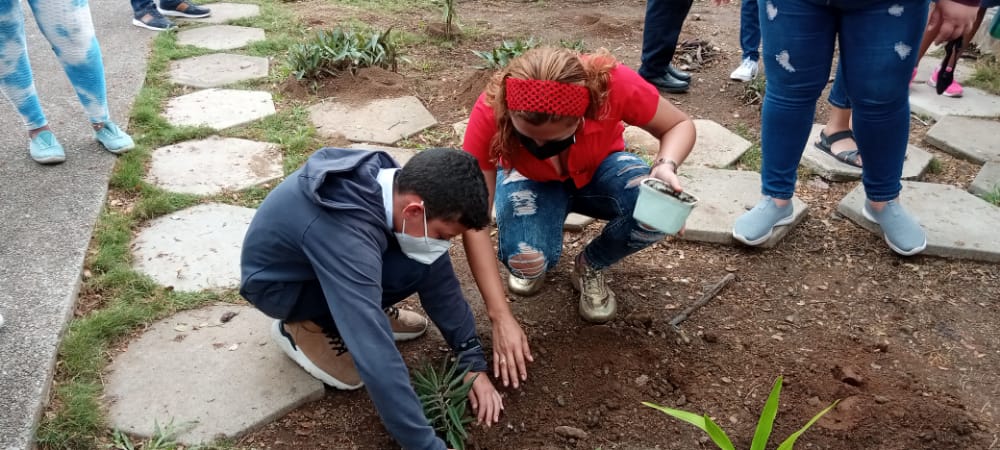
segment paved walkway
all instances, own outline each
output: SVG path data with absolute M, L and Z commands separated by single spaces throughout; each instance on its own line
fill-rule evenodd
M 42 167 L 27 157 L 27 135 L 21 131 L 23 121 L 6 100 L 0 100 L 0 121 L 9 132 L 0 134 L 0 307 L 6 323 L 0 333 L 0 449 L 28 448 L 33 437 L 33 429 L 46 401 L 60 336 L 71 316 L 80 280 L 81 269 L 94 224 L 104 202 L 109 177 L 115 158 L 94 142 L 86 117 L 68 81 L 45 39 L 41 36 L 26 4 L 21 4 L 26 14 L 29 51 L 41 100 L 54 131 L 67 150 L 68 161 L 58 166 Z M 153 33 L 131 26 L 129 4 L 120 0 L 91 0 L 94 22 L 104 54 L 110 106 L 114 120 L 125 125 L 133 101 L 144 79 L 147 63 L 146 58 Z
M 0 398 L 12 405 L 0 419 L 0 448 L 27 448 L 49 384 L 58 338 L 72 309 L 84 255 L 97 214 L 102 204 L 113 159 L 91 142 L 85 124 L 62 131 L 80 113 L 64 78 L 40 80 L 42 94 L 57 92 L 63 96 L 48 96 L 53 121 L 70 150 L 70 162 L 54 168 L 39 167 L 23 156 L 23 137 L 6 136 L 0 175 L 0 212 L 4 218 L 0 251 L 0 306 L 9 321 L 0 334 Z M 109 425 L 139 436 L 150 436 L 155 423 L 183 424 L 179 441 L 196 445 L 219 436 L 235 438 L 323 394 L 322 386 L 289 362 L 267 336 L 269 320 L 247 306 L 217 305 L 164 318 L 137 338 L 109 369 L 105 394 Z M 175 83 L 205 89 L 168 100 L 164 115 L 174 125 L 204 125 L 220 130 L 254 121 L 275 113 L 270 93 L 224 88 L 234 83 L 267 75 L 265 65 L 237 54 L 250 42 L 266 38 L 262 30 L 224 25 L 229 13 L 244 17 L 258 13 L 248 5 L 218 4 L 212 25 L 187 27 L 177 35 L 180 42 L 219 51 L 215 54 L 173 62 L 170 75 Z M 241 236 L 254 210 L 220 204 L 204 204 L 152 220 L 142 226 L 133 244 L 135 268 L 162 284 L 181 291 L 236 288 Z M 241 189 L 280 178 L 281 154 L 269 143 L 214 137 L 154 149 L 146 180 L 170 191 L 213 195 L 225 189 Z M 757 173 L 730 170 L 751 144 L 715 122 L 698 120 L 699 147 L 684 171 L 689 189 L 702 200 L 688 222 L 686 240 L 733 244 L 729 232 L 733 220 L 755 202 L 760 185 Z M 928 254 L 998 261 L 1000 246 L 980 230 L 1000 227 L 1000 209 L 954 187 L 910 182 L 904 194 L 930 232 Z M 320 132 L 346 136 L 360 148 L 380 146 L 404 162 L 415 151 L 391 147 L 398 141 L 437 123 L 416 97 L 377 100 L 353 109 L 330 101 L 311 108 L 311 119 Z M 144 68 L 145 46 L 152 34 L 128 26 L 121 5 L 100 5 L 108 0 L 93 1 L 106 53 L 116 55 L 108 69 L 116 118 L 121 118 L 138 88 Z M 969 115 L 997 120 L 1000 110 L 988 109 L 997 101 L 992 95 L 971 100 L 982 107 L 961 109 L 960 100 L 929 97 L 918 84 L 913 97 L 936 111 L 946 111 L 928 141 L 940 149 L 986 165 L 977 193 L 997 185 L 996 155 L 982 141 L 988 134 L 962 133 L 970 122 L 947 117 Z M 802 163 L 829 181 L 855 180 L 859 174 L 820 154 L 807 153 Z M 840 212 L 876 234 L 878 229 L 855 213 L 864 195 L 858 188 L 841 201 Z M 930 163 L 928 151 L 910 146 L 908 176 L 918 179 Z M 779 230 L 768 246 L 777 245 L 808 213 L 808 205 L 796 199 L 797 221 Z M 961 223 L 972 227 L 948 233 L 953 214 L 937 214 L 948 206 L 963 205 Z M 56 73 L 54 61 L 39 50 L 33 54 L 39 72 Z M 650 143 L 640 130 L 630 129 L 630 143 L 642 149 Z M 275 392 L 276 380 L 296 379 L 294 388 Z M 587 218 L 574 217 L 566 228 L 583 228 Z M 228 383 L 234 373 L 246 374 L 238 383 Z M 206 182 L 206 178 L 222 173 L 233 176 Z M 100 11 L 118 11 L 113 22 Z M 153 376 L 170 383 L 146 383 Z M 0 111 L 6 124 L 11 111 Z M 464 130 L 461 124 L 454 124 L 459 137 Z M 38 35 L 31 40 L 39 48 Z

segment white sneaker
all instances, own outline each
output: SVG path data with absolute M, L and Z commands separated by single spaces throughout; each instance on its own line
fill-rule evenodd
M 745 57 L 742 61 L 741 65 L 732 72 L 729 79 L 745 82 L 750 81 L 756 77 L 758 73 L 758 62 Z

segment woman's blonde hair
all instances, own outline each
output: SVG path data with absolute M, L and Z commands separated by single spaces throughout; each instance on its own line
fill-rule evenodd
M 617 65 L 617 60 L 606 50 L 602 48 L 591 54 L 583 55 L 565 48 L 543 47 L 527 51 L 522 55 L 512 60 L 507 67 L 494 74 L 486 88 L 486 102 L 494 111 L 497 127 L 497 131 L 490 144 L 490 158 L 495 164 L 502 158 L 509 161 L 513 152 L 519 144 L 510 118 L 514 115 L 534 125 L 579 118 L 527 111 L 511 111 L 507 110 L 505 80 L 509 77 L 520 79 L 545 80 L 585 86 L 589 90 L 590 102 L 585 114 L 584 118 L 597 119 L 602 116 L 608 93 L 610 70 Z

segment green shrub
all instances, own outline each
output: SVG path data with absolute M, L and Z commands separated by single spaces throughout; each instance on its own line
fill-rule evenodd
M 540 43 L 532 37 L 526 40 L 519 39 L 512 41 L 503 41 L 501 45 L 487 52 L 472 50 L 473 53 L 485 61 L 485 65 L 476 67 L 482 69 L 500 69 L 507 66 L 511 60 L 523 54 L 529 50 L 538 47 Z
M 330 31 L 318 31 L 311 40 L 292 46 L 289 51 L 288 64 L 293 74 L 300 80 L 305 78 L 314 80 L 338 75 L 344 72 L 356 73 L 358 69 L 368 67 L 379 67 L 397 71 L 399 62 L 403 60 L 397 45 L 391 34 L 392 28 L 383 31 L 362 31 L 354 29 L 338 27 Z
M 469 369 L 459 371 L 457 362 L 450 362 L 447 358 L 440 370 L 427 361 L 422 368 L 413 372 L 413 383 L 415 391 L 422 403 L 424 413 L 431 425 L 452 449 L 463 450 L 468 436 L 467 425 L 474 420 L 467 413 L 467 396 L 472 387 L 475 377 L 466 382 L 462 382 Z
M 696 414 L 680 410 L 672 409 L 643 401 L 643 405 L 656 409 L 673 417 L 692 424 L 706 432 L 714 443 L 722 450 L 736 450 L 729 438 L 717 424 L 706 414 L 700 416 Z M 782 384 L 782 377 L 778 377 L 766 402 L 757 425 L 751 445 L 751 450 L 764 450 L 773 428 L 773 424 L 777 413 L 779 397 Z M 778 450 L 792 450 L 794 444 L 798 438 L 820 418 L 837 405 L 838 400 L 817 414 L 800 429 L 791 435 L 778 446 Z

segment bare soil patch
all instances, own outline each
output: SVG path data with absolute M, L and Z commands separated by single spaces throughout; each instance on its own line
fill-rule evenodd
M 830 449 L 987 449 L 996 447 L 998 433 L 1000 321 L 1000 269 L 997 265 L 926 257 L 898 258 L 881 240 L 836 213 L 837 204 L 857 183 L 830 183 L 809 177 L 802 179 L 797 193 L 812 206 L 809 217 L 776 249 L 762 250 L 667 240 L 633 256 L 612 269 L 610 286 L 619 296 L 619 318 L 604 326 L 586 325 L 576 314 L 576 297 L 569 284 L 570 260 L 600 229 L 601 223 L 565 237 L 565 259 L 548 277 L 546 289 L 536 297 L 514 300 L 513 309 L 528 333 L 537 360 L 530 368 L 528 381 L 520 390 L 504 389 L 506 410 L 498 427 L 474 430 L 471 449 L 646 448 L 677 449 L 709 448 L 700 431 L 640 405 L 643 400 L 711 415 L 732 435 L 738 448 L 748 448 L 759 411 L 776 376 L 784 375 L 785 385 L 773 440 L 783 439 L 829 403 L 841 398 L 841 405 L 800 440 L 800 447 Z M 505 39 L 533 36 L 549 43 L 582 38 L 587 48 L 605 47 L 633 68 L 638 67 L 645 2 L 637 1 L 528 2 L 489 0 L 458 2 L 459 22 L 469 30 L 462 39 L 446 44 L 424 43 L 407 49 L 413 64 L 392 75 L 373 70 L 354 78 L 341 77 L 311 91 L 288 81 L 279 88 L 295 101 L 316 102 L 331 96 L 351 102 L 409 94 L 418 96 L 443 125 L 415 140 L 459 146 L 448 124 L 465 119 L 489 76 L 471 50 L 489 50 Z M 759 105 L 745 105 L 740 99 L 744 86 L 727 80 L 738 61 L 738 4 L 718 7 L 699 1 L 693 8 L 681 36 L 712 54 L 695 67 L 691 93 L 666 97 L 693 117 L 709 119 L 753 135 L 759 131 Z M 239 441 L 239 446 L 278 449 L 322 448 L 395 449 L 366 393 L 330 391 L 323 400 L 306 405 Z M 332 26 L 349 16 L 382 28 L 392 26 L 418 35 L 441 19 L 438 11 L 418 10 L 402 15 L 381 13 L 314 0 L 287 4 L 312 26 Z M 934 152 L 942 168 L 924 180 L 967 187 L 979 167 L 935 151 L 921 141 L 927 127 L 914 120 L 911 142 Z M 670 329 L 669 320 L 728 272 L 738 279 L 680 326 L 691 339 L 687 343 Z M 452 255 L 486 343 L 490 343 L 490 325 L 459 245 Z M 447 350 L 439 336 L 434 334 L 399 347 L 412 368 L 423 358 L 443 358 Z M 588 437 L 573 441 L 554 432 L 559 425 L 583 429 Z M 825 120 L 825 101 L 818 105 L 817 122 Z

